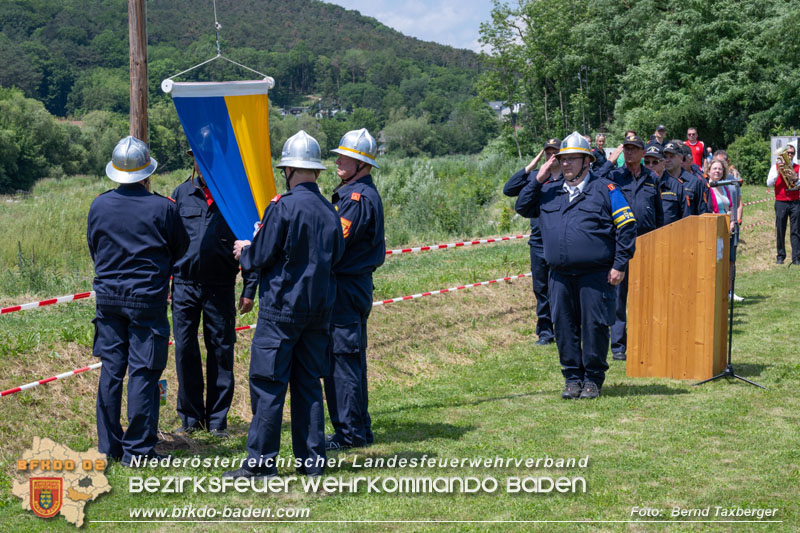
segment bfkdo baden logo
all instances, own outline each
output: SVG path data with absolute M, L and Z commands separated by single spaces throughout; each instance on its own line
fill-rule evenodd
M 30 487 L 30 502 L 31 510 L 37 515 L 43 518 L 49 518 L 55 516 L 61 509 L 63 498 L 63 478 L 32 478 L 29 479 Z
M 94 448 L 84 452 L 77 452 L 52 440 L 34 437 L 32 447 L 24 452 L 21 458 L 17 460 L 17 474 L 21 481 L 14 481 L 11 492 L 22 500 L 21 505 L 24 510 L 31 511 L 41 518 L 53 518 L 60 514 L 68 521 L 79 527 L 84 524 L 84 509 L 87 502 L 95 500 L 99 495 L 110 491 L 111 487 L 104 473 L 107 465 L 106 456 Z

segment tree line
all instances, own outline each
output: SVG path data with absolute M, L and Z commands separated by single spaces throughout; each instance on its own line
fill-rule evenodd
M 512 117 L 514 128 L 509 124 L 504 135 L 508 153 L 536 153 L 538 144 L 547 136 L 561 136 L 574 130 L 586 133 L 609 132 L 619 142 L 624 131 L 631 128 L 646 138 L 658 124 L 666 125 L 669 137 L 683 139 L 688 126 L 698 127 L 701 139 L 713 147 L 727 147 L 746 179 L 761 181 L 766 174 L 769 155 L 767 140 L 770 134 L 785 134 L 800 125 L 800 78 L 797 74 L 800 40 L 792 37 L 794 29 L 800 27 L 800 5 L 782 0 L 625 0 L 594 0 L 590 2 L 563 0 L 504 2 L 495 0 L 490 20 L 481 25 L 481 41 L 490 50 L 487 57 L 488 67 L 479 86 L 483 97 L 524 103 L 521 112 Z

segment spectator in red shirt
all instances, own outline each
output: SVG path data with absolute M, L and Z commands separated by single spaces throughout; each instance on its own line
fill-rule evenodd
M 684 142 L 692 151 L 693 163 L 700 168 L 703 168 L 703 160 L 705 153 L 704 143 L 698 139 L 698 135 L 697 128 L 691 126 L 687 131 L 687 135 L 688 139 Z

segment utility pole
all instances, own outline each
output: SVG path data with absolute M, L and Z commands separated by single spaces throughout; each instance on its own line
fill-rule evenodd
M 130 59 L 130 134 L 148 144 L 148 119 L 147 110 L 148 100 L 147 49 L 146 12 L 145 0 L 128 0 Z

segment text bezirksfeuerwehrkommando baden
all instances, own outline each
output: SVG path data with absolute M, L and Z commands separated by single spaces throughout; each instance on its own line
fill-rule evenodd
M 196 456 L 185 458 L 173 457 L 140 461 L 138 466 L 154 468 L 199 468 L 208 469 L 244 466 L 251 468 L 288 468 L 315 467 L 340 468 L 346 464 L 349 468 L 368 469 L 403 469 L 398 475 L 308 477 L 302 476 L 290 476 L 266 478 L 238 479 L 215 476 L 133 476 L 128 479 L 128 490 L 132 493 L 222 493 L 231 491 L 240 492 L 285 493 L 294 489 L 306 492 L 342 492 L 353 493 L 361 491 L 372 493 L 492 493 L 500 490 L 510 493 L 586 492 L 586 482 L 583 477 L 515 475 L 505 477 L 466 475 L 407 475 L 409 469 L 537 469 L 586 469 L 590 457 L 574 458 L 535 457 L 519 458 L 497 456 L 493 457 L 452 458 L 427 456 L 405 457 L 394 455 L 383 457 L 365 457 L 354 455 L 303 460 L 295 457 L 281 457 L 254 459 L 213 458 Z
M 294 490 L 310 493 L 324 492 L 331 493 L 356 493 L 362 491 L 369 493 L 401 493 L 405 494 L 494 493 L 500 491 L 511 493 L 586 493 L 586 480 L 582 477 L 512 476 L 501 479 L 491 476 L 405 476 L 377 475 L 373 476 L 300 476 L 239 478 L 211 476 L 178 476 L 146 477 L 136 476 L 128 478 L 128 493 L 144 493 L 193 494 L 239 492 L 274 493 L 288 493 Z

